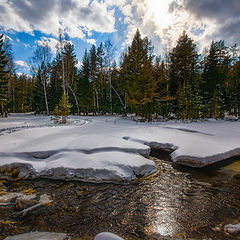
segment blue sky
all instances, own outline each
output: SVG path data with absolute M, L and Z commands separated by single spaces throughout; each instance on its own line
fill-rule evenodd
M 129 0 L 38 0 L 0 0 L 0 28 L 3 33 L 7 35 L 12 45 L 16 67 L 16 72 L 21 73 L 29 73 L 27 65 L 28 60 L 32 55 L 37 45 L 47 41 L 54 53 L 58 37 L 58 32 L 59 28 L 63 29 L 67 35 L 70 41 L 74 44 L 77 57 L 80 64 L 85 48 L 89 49 L 93 43 L 97 46 L 102 42 L 110 39 L 116 48 L 116 60 L 118 61 L 121 53 L 130 43 L 137 28 L 139 28 L 143 36 L 147 36 L 152 40 L 155 50 L 156 55 L 163 55 L 174 46 L 179 35 L 185 30 L 194 40 L 198 46 L 199 52 L 203 52 L 204 48 L 209 46 L 212 40 L 216 41 L 224 39 L 229 46 L 235 43 L 240 44 L 240 33 L 238 27 L 240 24 L 240 0 Z

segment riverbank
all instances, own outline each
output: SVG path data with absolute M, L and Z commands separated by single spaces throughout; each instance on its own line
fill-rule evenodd
M 0 207 L 1 238 L 11 235 L 33 231 L 43 231 L 69 233 L 75 239 L 82 239 L 91 240 L 97 233 L 105 231 L 114 232 L 125 239 L 132 240 L 150 240 L 175 238 L 184 239 L 216 239 L 220 240 L 231 239 L 238 239 L 240 235 L 226 235 L 223 228 L 227 224 L 239 221 L 240 209 L 240 183 L 229 170 L 224 167 L 217 169 L 211 169 L 203 171 L 189 168 L 177 169 L 173 167 L 168 154 L 161 154 L 160 159 L 153 157 L 152 159 L 157 165 L 158 171 L 154 176 L 127 184 L 95 184 L 72 181 L 51 180 L 47 179 L 25 180 L 14 182 L 3 182 L 1 190 L 9 192 L 24 192 L 30 194 L 34 193 L 38 195 L 47 194 L 53 201 L 51 205 L 32 213 L 25 218 L 15 218 L 16 208 L 12 205 Z

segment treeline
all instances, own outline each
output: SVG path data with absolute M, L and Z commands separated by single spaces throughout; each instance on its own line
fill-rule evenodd
M 228 48 L 223 41 L 213 42 L 204 56 L 197 53 L 197 44 L 184 32 L 180 36 L 175 47 L 165 54 L 162 58 L 153 55 L 153 47 L 151 41 L 147 38 L 142 38 L 139 30 L 137 30 L 130 46 L 122 55 L 119 66 L 115 63 L 115 49 L 110 40 L 100 44 L 97 48 L 94 44 L 90 49 L 85 51 L 80 68 L 77 68 L 77 62 L 73 43 L 64 39 L 64 34 L 60 32 L 56 55 L 53 60 L 50 48 L 46 45 L 38 46 L 29 62 L 32 74 L 32 78 L 24 75 L 17 77 L 9 66 L 11 59 L 8 49 L 4 44 L 3 35 L 0 39 L 0 98 L 2 115 L 8 111 L 17 112 L 33 111 L 40 113 L 52 114 L 64 93 L 71 104 L 71 114 L 110 114 L 117 113 L 121 114 L 134 113 L 142 118 L 150 120 L 154 117 L 186 119 L 213 118 L 222 118 L 226 112 L 232 115 L 240 115 L 240 72 L 239 51 L 236 45 Z

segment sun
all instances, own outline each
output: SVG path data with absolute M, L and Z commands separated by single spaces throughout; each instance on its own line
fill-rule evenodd
M 172 23 L 173 19 L 173 15 L 170 13 L 169 12 L 169 4 L 173 1 L 171 0 L 147 0 L 148 12 L 149 17 L 152 17 L 155 23 L 159 23 L 158 24 L 161 29 L 167 28 Z

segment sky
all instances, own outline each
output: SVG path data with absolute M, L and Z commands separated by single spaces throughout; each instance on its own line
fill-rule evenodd
M 47 43 L 51 47 L 54 57 L 60 27 L 65 32 L 67 37 L 75 46 L 75 52 L 80 66 L 82 57 L 85 49 L 89 49 L 93 43 L 97 46 L 102 42 L 109 40 L 114 44 L 116 51 L 116 60 L 118 61 L 122 52 L 128 47 L 138 27 L 143 37 L 147 36 L 152 42 L 154 46 L 154 53 L 162 56 L 174 46 L 180 34 L 185 30 L 190 37 L 194 40 L 198 47 L 200 53 L 214 41 L 225 40 L 226 44 L 230 46 L 236 43 L 240 46 L 240 0 L 0 0 L 0 32 L 5 34 L 12 46 L 17 73 L 29 73 L 28 64 L 28 60 L 33 54 L 38 44 Z

